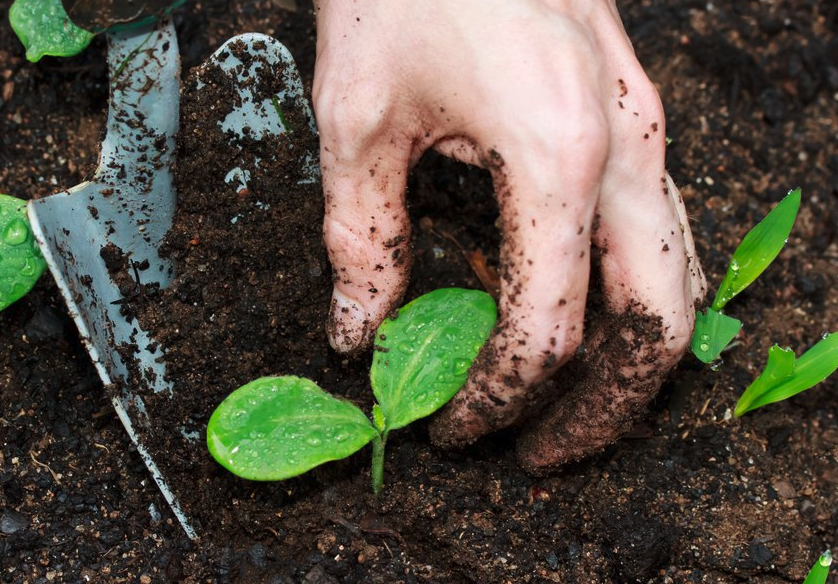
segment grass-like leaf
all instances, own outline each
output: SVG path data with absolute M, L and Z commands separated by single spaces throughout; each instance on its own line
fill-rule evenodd
M 45 269 L 46 263 L 34 237 L 26 213 L 26 202 L 7 195 L 0 195 L 0 311 L 19 299 L 29 292 Z
M 801 202 L 801 191 L 799 188 L 792 191 L 758 224 L 745 236 L 733 255 L 727 272 L 718 290 L 712 305 L 713 310 L 719 311 L 732 299 L 755 280 L 777 256 L 785 244 L 793 226 Z
M 698 358 L 705 363 L 710 363 L 718 359 L 721 353 L 738 333 L 741 328 L 740 321 L 709 308 L 706 312 L 697 312 L 694 332 L 691 343 L 691 349 Z
M 830 550 L 826 550 L 820 557 L 811 569 L 806 578 L 803 584 L 825 584 L 832 561 L 832 554 Z
M 497 318 L 495 303 L 491 296 L 482 291 L 450 288 L 435 290 L 399 309 L 397 318 L 385 320 L 378 329 L 375 340 L 376 347 L 370 374 L 372 388 L 382 410 L 386 431 L 397 429 L 432 413 L 448 402 L 465 382 L 472 362 L 489 335 Z
M 76 55 L 89 45 L 95 35 L 73 24 L 67 15 L 61 0 L 16 0 L 9 10 L 9 20 L 14 31 L 26 50 L 26 58 L 32 62 L 36 62 L 46 55 L 64 57 Z
M 359 408 L 348 402 L 329 395 L 308 379 L 291 376 L 261 378 L 243 386 L 228 396 L 217 408 L 210 419 L 207 430 L 207 443 L 209 451 L 220 464 L 235 474 L 246 479 L 262 481 L 282 480 L 299 475 L 323 463 L 344 458 L 354 453 L 379 435 L 377 431 Z
M 795 360 L 794 353 L 789 349 L 783 349 L 776 345 L 769 349 L 768 359 L 765 369 L 759 376 L 746 390 L 737 403 L 734 414 L 737 417 L 762 406 L 786 399 L 808 389 L 827 378 L 838 369 L 838 333 L 824 335 L 824 338 L 799 358 Z

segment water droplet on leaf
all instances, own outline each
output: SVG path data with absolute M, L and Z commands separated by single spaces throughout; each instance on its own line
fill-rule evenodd
M 410 354 L 414 353 L 415 349 L 414 345 L 405 342 L 401 342 L 397 347 L 398 351 L 403 353 Z
M 29 259 L 26 259 L 24 266 L 20 270 L 20 274 L 24 276 L 29 277 L 33 276 L 37 273 L 37 269 Z
M 25 243 L 29 236 L 29 228 L 25 220 L 19 217 L 11 220 L 4 229 L 2 234 L 2 238 L 5 243 L 11 245 L 19 245 Z
M 454 361 L 453 372 L 457 375 L 461 375 L 467 372 L 470 367 L 471 363 L 469 360 L 463 359 L 458 359 Z

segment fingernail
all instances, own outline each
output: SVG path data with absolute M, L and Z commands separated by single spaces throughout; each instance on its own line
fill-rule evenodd
M 327 330 L 330 344 L 337 352 L 348 353 L 361 349 L 367 340 L 367 332 L 368 318 L 366 310 L 356 301 L 347 296 L 335 287 L 332 296 L 331 311 Z

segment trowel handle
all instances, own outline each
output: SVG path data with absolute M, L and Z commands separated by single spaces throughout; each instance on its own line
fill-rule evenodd
M 97 179 L 114 184 L 137 181 L 150 185 L 162 171 L 170 169 L 173 162 L 176 134 L 178 129 L 180 64 L 176 34 L 171 19 L 166 18 L 150 26 L 108 33 L 108 59 L 110 78 L 110 93 L 106 137 L 102 145 L 101 161 L 109 161 L 109 165 L 101 165 L 97 173 Z

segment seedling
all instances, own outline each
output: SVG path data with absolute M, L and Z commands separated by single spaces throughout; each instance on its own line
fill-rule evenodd
M 810 388 L 824 380 L 838 369 L 838 333 L 825 334 L 821 341 L 803 354 L 800 358 L 795 358 L 793 350 L 775 345 L 769 350 L 767 363 L 765 369 L 741 396 L 735 408 L 734 414 L 737 418 L 750 411 L 765 405 L 786 399 Z
M 9 11 L 10 24 L 26 50 L 27 60 L 37 62 L 44 56 L 71 57 L 83 51 L 98 33 L 152 25 L 159 16 L 167 14 L 184 3 L 185 0 L 171 0 L 168 4 L 163 0 L 143 3 L 135 8 L 130 1 L 122 5 L 102 2 L 100 7 L 94 6 L 93 19 L 88 7 L 83 6 L 80 14 L 78 10 L 80 2 L 76 2 L 71 10 L 78 25 L 68 15 L 61 0 L 15 0 Z
M 828 576 L 829 568 L 832 562 L 832 554 L 830 550 L 826 550 L 819 558 L 809 572 L 803 584 L 825 584 L 826 580 Z
M 465 382 L 472 362 L 491 331 L 497 318 L 495 303 L 491 296 L 481 291 L 451 288 L 437 290 L 414 300 L 385 320 L 377 330 L 370 378 L 372 389 L 378 403 L 372 407 L 372 421 L 355 405 L 327 394 L 311 380 L 292 376 L 260 378 L 235 391 L 218 406 L 208 422 L 207 441 L 209 451 L 220 464 L 235 474 L 250 480 L 267 481 L 282 480 L 299 475 L 323 463 L 348 457 L 372 441 L 373 446 L 372 473 L 373 491 L 378 495 L 383 485 L 384 450 L 389 433 L 434 412 L 448 402 Z
M 15 0 L 9 11 L 9 19 L 11 26 L 26 50 L 26 58 L 32 62 L 38 62 L 44 55 L 66 57 L 77 55 L 89 45 L 95 34 L 76 26 L 69 18 L 60 0 Z
M 34 285 L 46 267 L 46 263 L 34 238 L 26 213 L 26 202 L 7 195 L 0 195 L 0 311 L 24 296 Z
M 741 327 L 741 321 L 724 314 L 722 310 L 729 301 L 740 293 L 758 277 L 777 256 L 786 243 L 800 206 L 801 192 L 799 188 L 792 191 L 758 224 L 746 235 L 732 256 L 729 267 L 712 304 L 705 312 L 697 312 L 695 328 L 691 344 L 692 351 L 703 362 L 710 363 L 716 360 L 724 349 L 738 333 Z

